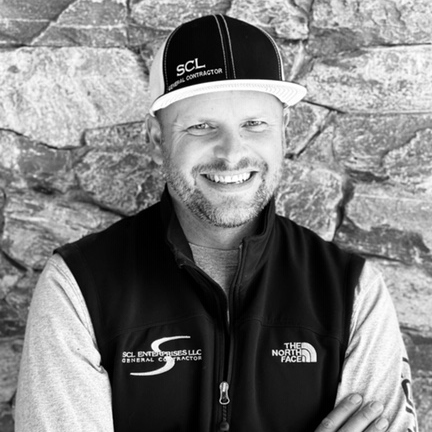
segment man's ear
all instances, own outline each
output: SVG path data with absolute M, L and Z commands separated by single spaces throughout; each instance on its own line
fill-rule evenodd
M 162 150 L 162 129 L 159 120 L 154 116 L 147 114 L 145 121 L 147 135 L 149 143 L 150 153 L 153 160 L 157 165 L 162 165 L 163 161 Z

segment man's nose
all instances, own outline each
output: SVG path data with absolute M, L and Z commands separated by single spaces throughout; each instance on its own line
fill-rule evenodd
M 241 134 L 237 131 L 233 131 L 229 130 L 224 132 L 221 136 L 218 142 L 214 148 L 214 154 L 217 158 L 226 160 L 227 162 L 234 163 L 241 159 L 244 155 L 244 143 Z

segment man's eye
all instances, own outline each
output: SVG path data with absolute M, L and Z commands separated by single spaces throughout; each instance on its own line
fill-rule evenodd
M 201 123 L 199 124 L 193 125 L 188 128 L 188 129 L 193 130 L 202 130 L 210 128 L 210 126 L 206 123 Z
M 187 131 L 192 134 L 197 135 L 204 134 L 210 132 L 213 128 L 207 123 L 199 123 L 201 124 L 196 124 L 191 126 L 187 128 Z
M 250 120 L 245 123 L 245 127 L 250 128 L 250 129 L 259 131 L 265 129 L 267 125 L 268 124 L 263 121 L 257 120 Z

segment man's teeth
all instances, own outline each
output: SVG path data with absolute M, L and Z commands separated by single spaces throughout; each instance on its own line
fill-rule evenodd
M 231 176 L 227 176 L 217 175 L 207 174 L 206 177 L 210 180 L 217 183 L 230 184 L 235 183 L 237 184 L 242 183 L 246 181 L 251 177 L 252 173 L 248 172 L 249 173 L 245 173 Z

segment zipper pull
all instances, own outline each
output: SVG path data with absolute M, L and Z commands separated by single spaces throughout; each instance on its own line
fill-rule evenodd
M 227 420 L 227 406 L 230 402 L 230 400 L 228 394 L 229 385 L 226 381 L 222 381 L 219 386 L 220 392 L 220 397 L 219 402 L 222 406 L 223 412 L 223 417 L 222 421 L 219 426 L 219 431 L 221 432 L 225 432 L 229 431 L 230 427 L 230 426 Z
M 226 381 L 222 381 L 224 382 L 221 382 L 219 387 L 220 389 L 220 396 L 219 403 L 222 405 L 227 405 L 230 403 L 229 394 L 228 396 L 229 385 Z

